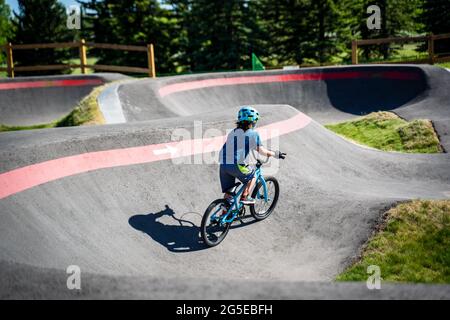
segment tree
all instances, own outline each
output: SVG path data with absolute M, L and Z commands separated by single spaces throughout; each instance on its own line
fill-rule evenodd
M 301 60 L 300 45 L 298 41 L 301 36 L 305 40 L 307 37 L 305 32 L 307 31 L 306 22 L 304 15 L 306 12 L 306 7 L 304 1 L 288 1 L 284 0 L 280 1 L 261 0 L 256 3 L 257 13 L 257 19 L 259 23 L 261 31 L 260 36 L 262 44 L 262 49 L 258 56 L 269 66 L 276 66 L 283 63 L 292 64 Z
M 175 71 L 175 61 L 174 56 L 176 41 L 176 28 L 177 22 L 176 18 L 171 11 L 162 7 L 159 1 L 155 0 L 125 0 L 121 1 L 109 0 L 99 1 L 91 0 L 87 2 L 80 1 L 88 13 L 86 19 L 92 27 L 91 33 L 93 41 L 103 43 L 146 45 L 153 42 L 155 49 L 155 60 L 158 68 L 157 72 L 171 72 Z M 94 54 L 99 57 L 98 64 L 110 64 L 134 66 L 142 67 L 147 65 L 147 58 L 145 54 L 133 52 L 127 52 L 107 50 L 96 50 Z M 89 31 L 85 31 L 89 36 Z
M 188 31 L 189 25 L 190 2 L 193 0 L 165 0 L 163 3 L 169 7 L 174 22 L 171 36 L 172 40 L 173 50 L 171 53 L 174 68 L 173 71 L 178 72 L 185 72 L 191 70 L 191 56 L 189 53 L 189 46 Z
M 270 64 L 314 63 L 337 62 L 341 61 L 345 55 L 345 50 L 350 41 L 352 32 L 348 22 L 350 15 L 348 9 L 350 1 L 346 0 L 339 1 L 335 0 L 282 0 L 278 1 L 260 0 L 258 4 L 259 19 L 263 30 L 265 42 L 272 49 L 268 49 L 271 62 Z
M 9 7 L 5 2 L 5 0 L 0 0 L 0 45 L 3 45 L 7 43 L 12 34 L 12 26 L 10 20 L 10 11 Z M 0 51 L 0 64 L 6 63 L 5 62 L 5 60 L 4 51 Z
M 15 29 L 15 34 L 12 41 L 17 44 L 45 43 L 64 42 L 72 40 L 74 34 L 66 27 L 67 18 L 65 8 L 56 0 L 18 0 L 19 12 L 14 12 L 14 17 L 13 22 Z M 70 57 L 70 53 L 66 50 L 44 49 L 37 50 L 14 50 L 14 61 L 18 66 L 25 65 L 43 65 L 60 64 Z M 48 74 L 44 71 L 42 72 L 33 72 L 32 74 Z M 31 74 L 26 72 L 16 72 L 22 75 Z
M 408 36 L 417 32 L 420 27 L 419 17 L 421 0 L 380 0 L 376 1 L 370 0 L 359 0 L 354 2 L 353 9 L 354 14 L 357 18 L 358 24 L 355 35 L 356 37 L 364 39 L 371 39 L 404 36 Z M 390 48 L 389 44 L 386 45 L 382 45 L 366 46 L 362 47 L 362 52 L 366 59 L 381 57 L 387 60 L 391 54 L 396 52 Z M 381 12 L 381 30 L 369 30 L 367 26 L 367 17 L 369 16 L 366 11 L 370 5 L 379 5 Z
M 188 36 L 188 49 L 191 56 L 191 67 L 193 71 L 216 70 L 222 70 L 251 69 L 251 26 L 253 17 L 250 13 L 251 1 L 239 0 L 198 0 L 191 3 L 188 18 L 187 32 Z
M 421 20 L 424 25 L 423 30 L 428 33 L 439 34 L 446 33 L 450 33 L 450 0 L 424 0 L 422 7 Z M 450 53 L 450 39 L 435 41 L 435 46 L 434 48 L 436 53 Z
M 352 33 L 351 32 L 351 2 L 343 0 L 317 0 L 311 2 L 309 14 L 307 17 L 307 25 L 311 28 L 309 56 L 319 63 L 332 63 L 339 62 L 346 56 L 345 52 L 351 42 Z

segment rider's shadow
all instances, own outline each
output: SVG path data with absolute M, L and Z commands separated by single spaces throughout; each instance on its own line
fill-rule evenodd
M 172 252 L 188 252 L 202 250 L 207 248 L 200 236 L 200 227 L 192 221 L 182 218 L 177 218 L 174 211 L 167 205 L 166 205 L 164 210 L 156 213 L 151 213 L 144 215 L 135 215 L 129 218 L 129 224 L 135 229 L 145 233 L 151 237 L 155 241 L 162 245 Z M 247 214 L 242 220 L 237 222 L 230 227 L 233 229 L 243 227 L 257 222 Z M 165 216 L 170 217 L 173 224 L 165 224 L 158 219 L 164 219 Z
M 166 205 L 164 210 L 156 213 L 151 213 L 144 215 L 136 215 L 129 218 L 129 224 L 135 229 L 145 233 L 151 237 L 155 241 L 162 245 L 172 252 L 185 252 L 201 250 L 205 248 L 200 236 L 200 228 L 194 223 L 188 220 L 177 218 L 174 211 L 170 207 Z M 165 216 L 170 217 L 173 221 L 174 224 L 165 224 L 158 220 Z

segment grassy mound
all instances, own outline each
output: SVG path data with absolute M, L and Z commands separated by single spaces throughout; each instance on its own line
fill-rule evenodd
M 0 124 L 0 131 L 12 131 L 23 130 L 38 129 L 60 127 L 74 126 L 98 124 L 104 123 L 104 119 L 97 102 L 97 99 L 100 93 L 104 89 L 104 85 L 93 89 L 89 95 L 82 99 L 78 105 L 67 115 L 60 119 L 50 123 L 25 126 L 9 126 Z
M 442 148 L 431 121 L 427 120 L 416 120 L 408 122 L 391 112 L 373 112 L 366 116 L 342 123 L 326 125 L 326 127 L 336 133 L 361 144 L 367 145 L 371 147 L 386 151 L 395 151 L 413 153 L 433 153 L 442 152 Z
M 450 283 L 450 200 L 421 201 L 416 200 L 401 204 L 387 212 L 383 226 L 367 243 L 363 250 L 360 260 L 350 267 L 337 277 L 337 281 L 366 281 L 368 277 L 367 268 L 370 264 L 380 266 L 381 277 L 384 281 L 397 282 L 430 283 Z
M 105 86 L 101 86 L 93 89 L 90 94 L 83 99 L 68 115 L 61 119 L 57 121 L 55 127 L 77 126 L 84 125 L 101 124 L 105 121 L 98 105 L 97 99 L 99 95 Z

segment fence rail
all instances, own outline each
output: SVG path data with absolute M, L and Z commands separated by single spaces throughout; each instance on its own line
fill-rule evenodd
M 99 43 L 97 43 L 89 42 L 85 44 L 87 45 L 87 46 L 92 48 L 109 49 L 115 50 L 132 51 L 139 51 L 146 52 L 148 47 L 144 46 L 124 45 L 113 44 Z
M 127 45 L 87 42 L 83 38 L 79 41 L 75 42 L 53 43 L 23 44 L 12 44 L 10 43 L 0 46 L 0 50 L 5 50 L 7 58 L 7 68 L 0 67 L 0 71 L 6 71 L 9 77 L 14 78 L 14 71 L 28 71 L 63 70 L 67 69 L 80 68 L 82 75 L 86 73 L 87 69 L 102 71 L 139 73 L 147 73 L 150 77 L 155 78 L 156 74 L 153 43 L 146 46 Z M 377 39 L 352 40 L 352 64 L 358 64 L 358 47 L 372 45 L 428 41 L 428 58 L 424 58 L 402 61 L 390 61 L 368 62 L 374 64 L 380 64 L 385 63 L 389 64 L 402 63 L 428 63 L 433 64 L 437 62 L 446 62 L 450 61 L 450 55 L 445 56 L 441 56 L 435 53 L 434 48 L 435 40 L 450 39 L 450 33 L 436 35 L 430 34 L 425 36 L 405 37 L 396 37 Z M 13 54 L 14 50 L 55 49 L 66 49 L 68 48 L 78 48 L 80 64 L 75 64 L 71 63 L 52 65 L 16 66 L 14 64 Z M 92 65 L 87 63 L 87 52 L 88 48 L 128 51 L 143 52 L 147 52 L 147 68 L 138 67 L 107 65 Z
M 450 60 L 450 56 L 441 57 L 436 54 L 434 50 L 434 43 L 436 40 L 449 39 L 450 37 L 450 33 L 437 35 L 430 34 L 425 36 L 405 37 L 396 37 L 376 39 L 352 40 L 352 64 L 358 64 L 358 47 L 370 45 L 374 45 L 396 43 L 418 42 L 423 41 L 428 41 L 428 59 L 418 59 L 405 61 L 377 62 L 370 62 L 375 64 L 380 63 L 428 63 L 433 64 L 439 62 L 445 62 Z
M 83 38 L 79 41 L 75 42 L 53 43 L 21 44 L 14 44 L 10 43 L 0 46 L 6 53 L 7 59 L 7 68 L 0 67 L 0 71 L 6 71 L 9 77 L 14 78 L 15 71 L 30 71 L 63 70 L 67 69 L 80 68 L 83 75 L 89 69 L 103 71 L 141 73 L 147 73 L 150 77 L 155 78 L 156 74 L 154 56 L 154 48 L 152 43 L 146 46 L 126 45 L 100 43 L 86 42 Z M 14 50 L 54 49 L 67 49 L 70 48 L 78 48 L 79 52 L 79 64 L 66 63 L 68 64 L 46 65 L 24 66 L 15 66 L 13 56 Z M 87 63 L 87 50 L 90 48 L 141 52 L 147 52 L 147 68 L 126 66 L 104 65 L 92 65 Z

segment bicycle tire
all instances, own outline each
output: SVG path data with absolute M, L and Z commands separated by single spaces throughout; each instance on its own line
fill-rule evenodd
M 251 205 L 250 207 L 250 211 L 252 215 L 256 220 L 260 221 L 265 219 L 272 213 L 275 208 L 278 201 L 280 190 L 279 183 L 277 179 L 275 177 L 271 176 L 267 176 L 266 178 L 265 176 L 266 183 L 272 182 L 274 184 L 275 190 L 275 194 L 273 198 L 272 202 L 267 210 L 262 213 L 258 213 L 255 209 L 255 205 Z M 252 193 L 252 198 L 253 198 L 257 201 L 259 200 L 255 197 L 257 197 L 257 193 L 260 188 L 262 188 L 262 184 L 258 180 L 258 182 Z
M 204 242 L 207 246 L 212 247 L 216 246 L 222 242 L 226 236 L 228 232 L 230 227 L 229 223 L 223 226 L 223 230 L 219 237 L 214 241 L 213 236 L 212 238 L 207 229 L 209 225 L 210 218 L 211 214 L 216 207 L 222 204 L 229 208 L 228 202 L 224 199 L 217 199 L 212 202 L 205 211 L 202 219 L 201 228 L 201 232 L 202 238 Z

